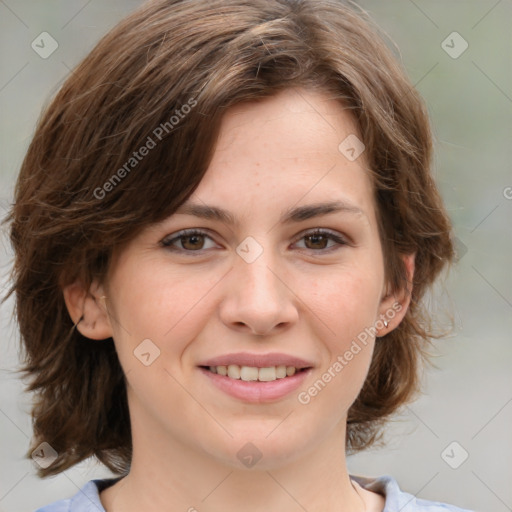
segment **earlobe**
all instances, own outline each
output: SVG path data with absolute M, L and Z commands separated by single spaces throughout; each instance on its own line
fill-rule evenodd
M 75 281 L 74 283 L 64 286 L 62 290 L 67 309 L 72 321 L 81 334 L 89 339 L 102 340 L 112 337 L 112 329 L 108 317 L 105 302 L 105 298 L 102 287 L 94 281 L 89 290 L 86 290 L 80 281 Z
M 377 337 L 381 337 L 387 334 L 396 328 L 404 318 L 406 314 L 411 300 L 414 274 L 415 268 L 415 253 L 413 253 L 402 256 L 406 269 L 407 277 L 406 281 L 400 289 L 388 294 L 381 300 L 381 304 L 379 310 L 379 318 L 377 321 L 378 328 Z

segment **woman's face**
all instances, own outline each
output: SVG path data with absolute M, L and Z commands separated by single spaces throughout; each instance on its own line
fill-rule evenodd
M 327 439 L 337 439 L 344 434 L 347 411 L 362 387 L 371 359 L 375 336 L 368 329 L 377 324 L 386 333 L 397 325 L 394 297 L 386 297 L 382 248 L 380 243 L 372 187 L 358 140 L 356 125 L 338 103 L 324 95 L 303 90 L 287 90 L 262 102 L 239 105 L 226 113 L 212 163 L 196 191 L 177 213 L 141 233 L 119 256 L 104 289 L 112 334 L 126 376 L 134 443 L 174 443 L 231 465 L 251 464 L 261 455 L 260 467 L 272 467 L 305 455 Z M 295 375 L 283 377 L 283 367 L 294 367 Z M 383 329 L 381 319 L 387 318 L 391 326 Z

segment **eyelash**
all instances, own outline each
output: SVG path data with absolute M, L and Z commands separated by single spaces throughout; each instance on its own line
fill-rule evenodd
M 171 238 L 166 238 L 161 241 L 161 245 L 172 252 L 176 252 L 193 256 L 200 255 L 207 249 L 200 249 L 195 251 L 173 247 L 172 244 L 184 237 L 189 237 L 197 235 L 206 237 L 212 239 L 210 235 L 205 231 L 198 229 L 188 229 L 179 232 Z M 316 236 L 320 235 L 325 237 L 329 240 L 336 242 L 340 246 L 348 245 L 347 240 L 331 232 L 324 229 L 317 228 L 311 231 L 306 232 L 299 237 L 296 241 L 299 241 L 310 236 Z M 315 250 L 316 249 L 304 249 L 316 253 L 329 253 L 340 248 L 341 247 L 332 247 L 328 248 Z

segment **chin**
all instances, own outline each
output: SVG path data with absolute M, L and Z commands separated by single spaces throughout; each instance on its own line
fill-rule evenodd
M 252 430 L 246 427 L 238 434 L 232 431 L 233 439 L 226 436 L 222 444 L 217 444 L 214 452 L 210 449 L 208 450 L 213 458 L 235 470 L 252 470 L 259 471 L 274 470 L 295 462 L 304 453 L 308 451 L 308 445 L 304 441 L 312 438 L 302 435 L 290 436 L 284 427 L 280 433 L 270 430 L 261 433 L 261 428 L 256 427 Z M 272 428 L 276 428 L 276 422 Z M 311 445 L 309 449 L 314 449 Z

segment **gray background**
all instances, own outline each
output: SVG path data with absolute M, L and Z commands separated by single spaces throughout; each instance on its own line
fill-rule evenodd
M 392 474 L 404 489 L 423 498 L 448 502 L 481 511 L 503 512 L 512 510 L 512 442 L 511 438 L 512 412 L 511 340 L 512 324 L 512 208 L 511 135 L 512 93 L 511 0 L 404 0 L 390 1 L 366 0 L 360 2 L 398 46 L 406 71 L 428 103 L 436 141 L 435 175 L 455 227 L 459 252 L 459 262 L 450 272 L 429 304 L 444 326 L 452 314 L 456 326 L 450 336 L 437 343 L 436 369 L 428 369 L 424 376 L 424 393 L 418 400 L 404 409 L 388 427 L 387 446 L 348 458 L 350 473 L 371 476 Z M 42 107 L 93 44 L 141 1 L 57 0 L 0 0 L 0 203 L 2 216 L 12 196 L 13 183 Z M 85 481 L 110 475 L 106 470 L 91 460 L 52 478 L 38 480 L 32 462 L 24 459 L 31 433 L 30 400 L 16 371 L 18 363 L 18 341 L 10 300 L 1 310 L 2 351 L 0 404 L 0 512 L 29 512 L 46 503 L 74 494 Z M 48 59 L 42 59 L 31 47 L 31 42 L 43 31 L 50 33 L 60 46 Z M 11 262 L 11 250 L 2 232 L 1 256 L 2 288 Z M 459 52 L 464 41 L 448 35 L 455 31 L 470 45 L 457 59 L 444 51 Z M 465 451 L 469 456 L 461 465 Z

